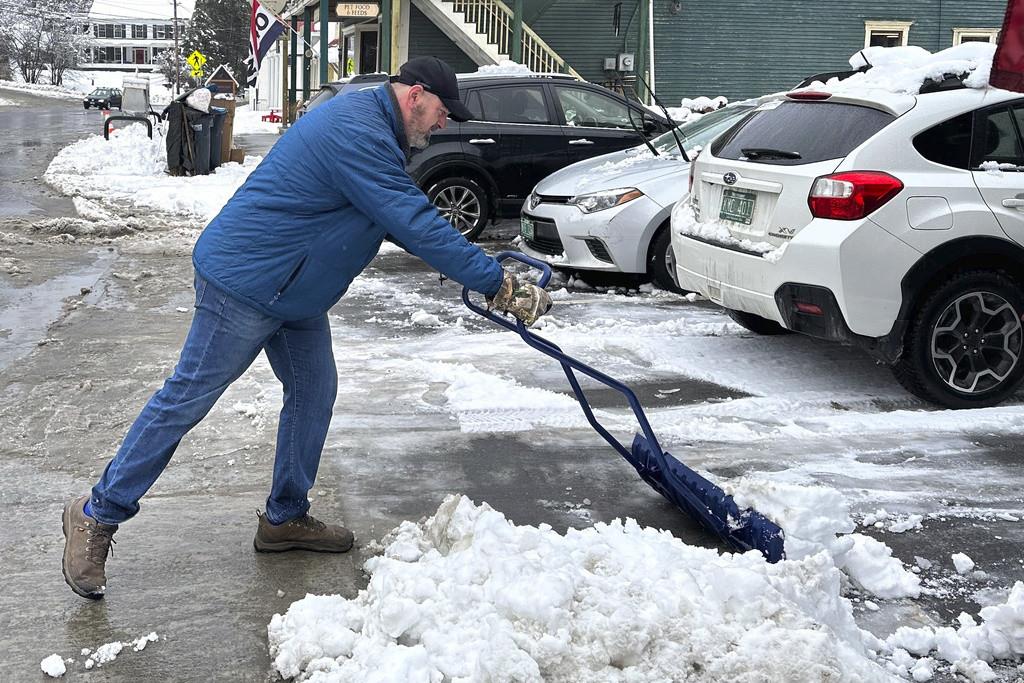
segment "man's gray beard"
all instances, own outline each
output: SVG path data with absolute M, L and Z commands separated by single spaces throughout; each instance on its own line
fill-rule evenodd
M 410 138 L 409 140 L 410 148 L 423 150 L 429 146 L 431 134 L 427 132 L 427 134 L 417 137 Z

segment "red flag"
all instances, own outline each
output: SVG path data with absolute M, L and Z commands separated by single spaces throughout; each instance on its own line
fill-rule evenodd
M 1008 0 L 1007 7 L 1002 28 L 994 57 L 989 83 L 994 87 L 1024 93 L 1024 0 Z

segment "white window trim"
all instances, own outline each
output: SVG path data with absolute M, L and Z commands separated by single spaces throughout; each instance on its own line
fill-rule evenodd
M 354 57 L 356 74 L 362 73 L 361 61 L 360 57 L 361 53 L 362 32 L 378 32 L 378 50 L 380 37 L 379 28 L 379 24 L 375 21 L 344 26 L 340 38 L 343 42 L 345 36 L 355 35 L 354 48 Z
M 909 30 L 914 22 L 888 21 L 865 21 L 865 33 L 864 48 L 870 47 L 870 40 L 872 32 L 877 31 L 899 31 L 902 35 L 902 46 L 908 46 Z
M 961 28 L 953 28 L 953 38 L 952 45 L 960 45 L 965 37 L 984 37 L 988 38 L 990 43 L 996 43 L 1000 29 L 996 28 Z

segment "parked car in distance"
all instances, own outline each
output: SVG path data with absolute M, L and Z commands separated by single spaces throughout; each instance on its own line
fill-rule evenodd
M 427 149 L 414 152 L 407 171 L 451 224 L 470 240 L 478 238 L 491 218 L 517 217 L 524 201 L 537 181 L 555 171 L 580 160 L 635 146 L 646 136 L 656 136 L 670 129 L 668 120 L 639 103 L 607 89 L 564 74 L 484 74 L 458 74 L 460 97 L 474 114 L 474 120 L 462 123 L 449 121 L 446 128 L 435 132 Z M 308 111 L 346 90 L 343 85 L 327 84 L 307 105 Z M 362 87 L 376 87 L 388 77 L 374 74 L 379 83 L 364 82 Z
M 674 280 L 669 225 L 671 208 L 686 192 L 689 164 L 680 153 L 676 138 L 690 154 L 706 145 L 754 109 L 761 100 L 748 100 L 715 111 L 652 140 L 651 147 L 643 145 L 581 161 L 555 172 L 538 183 L 522 207 L 520 251 L 535 258 L 545 260 L 562 269 L 645 274 L 661 289 L 680 291 Z
M 1024 97 L 992 88 L 965 88 L 958 78 L 925 85 L 917 96 L 861 90 L 838 94 L 803 90 L 760 108 L 705 149 L 691 166 L 692 195 L 672 211 L 672 235 L 679 285 L 702 293 L 729 310 L 736 321 L 756 332 L 793 331 L 859 346 L 891 367 L 896 379 L 913 394 L 949 408 L 993 406 L 1016 392 L 1024 378 L 1024 151 Z
M 83 105 L 86 110 L 94 107 L 101 109 L 120 109 L 122 102 L 122 94 L 121 89 L 100 87 L 95 89 L 83 98 Z
M 560 74 L 493 75 L 459 75 L 460 95 L 475 118 L 462 124 L 451 122 L 445 130 L 435 132 L 429 147 L 413 156 L 408 170 L 447 219 L 471 240 L 480 235 L 490 218 L 518 216 L 522 204 L 538 181 L 555 171 L 580 160 L 635 146 L 646 136 L 655 136 L 670 129 L 669 120 L 646 109 L 643 105 L 600 86 Z
M 388 74 L 382 73 L 373 73 L 371 74 L 361 74 L 340 80 L 327 83 L 320 86 L 320 90 L 309 99 L 301 104 L 297 111 L 297 118 L 328 101 L 338 95 L 370 88 L 378 87 L 389 80 Z

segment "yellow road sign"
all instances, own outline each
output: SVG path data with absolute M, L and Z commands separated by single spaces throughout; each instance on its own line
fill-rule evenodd
M 206 57 L 196 50 L 189 56 L 186 61 L 192 68 L 193 72 L 201 71 L 202 67 L 207 61 Z M 194 72 L 193 75 L 197 75 Z

